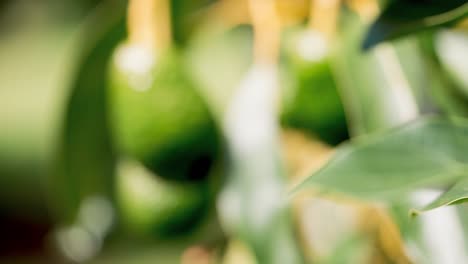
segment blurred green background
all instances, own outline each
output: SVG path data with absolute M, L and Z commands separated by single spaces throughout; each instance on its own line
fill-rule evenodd
M 218 196 L 223 190 L 243 198 L 253 196 L 271 181 L 285 191 L 321 166 L 335 150 L 339 155 L 344 142 L 364 142 L 369 134 L 384 132 L 426 115 L 464 118 L 468 113 L 468 82 L 466 75 L 468 40 L 465 21 L 453 29 L 430 26 L 426 30 L 404 37 L 399 36 L 418 30 L 405 25 L 413 25 L 392 8 L 395 1 L 349 1 L 337 7 L 336 33 L 331 41 L 325 41 L 308 18 L 310 0 L 277 0 L 284 25 L 278 64 L 278 84 L 282 93 L 278 101 L 278 149 L 274 146 L 262 156 L 277 162 L 276 172 L 286 179 L 259 181 L 245 179 L 263 160 L 261 156 L 235 163 L 232 156 L 233 147 L 223 125 L 229 103 L 254 61 L 254 33 L 246 14 L 246 1 L 170 0 L 172 43 L 170 51 L 158 57 L 158 66 L 141 73 L 118 67 L 120 52 L 131 46 L 125 24 L 127 0 L 0 0 L 0 263 L 160 263 L 204 264 L 223 263 L 256 264 L 251 258 L 258 250 L 234 228 L 230 230 L 231 221 L 242 219 L 240 231 L 250 230 L 241 217 L 247 209 L 235 212 L 236 204 L 224 203 Z M 398 149 L 406 139 L 404 133 L 391 140 L 384 135 L 382 143 L 342 170 L 365 178 L 343 179 L 324 169 L 323 183 L 347 194 L 381 198 L 385 195 L 376 191 L 384 180 L 358 170 L 372 167 L 372 157 L 376 157 L 375 166 L 401 176 L 392 182 L 401 189 L 389 194 L 383 205 L 348 199 L 344 203 L 325 201 L 312 193 L 306 203 L 291 197 L 291 207 L 280 215 L 265 244 L 279 245 L 286 252 L 295 252 L 304 263 L 311 259 L 317 263 L 443 263 L 444 256 L 432 250 L 435 231 L 427 232 L 428 219 L 455 214 L 454 231 L 445 234 L 462 233 L 467 214 L 465 206 L 409 221 L 408 211 L 438 196 L 433 195 L 418 204 L 405 190 L 414 183 L 404 177 L 413 161 L 381 159 L 379 155 L 409 153 L 408 149 Z M 416 128 L 412 139 L 429 136 L 422 148 L 415 147 L 414 153 L 437 158 L 438 150 L 463 145 L 466 132 L 462 121 L 446 124 L 460 141 L 444 141 L 446 134 L 430 137 L 434 124 L 422 120 L 421 131 Z M 369 27 L 373 19 L 366 17 L 369 6 L 391 7 L 379 17 L 389 28 Z M 415 18 L 465 5 L 464 1 L 451 1 L 432 10 L 416 9 Z M 455 244 L 462 248 L 453 259 L 466 259 L 467 237 L 461 234 Z M 384 40 L 398 38 L 367 51 L 362 50 L 363 40 L 368 48 L 380 41 L 366 35 L 369 29 Z M 149 81 L 150 92 L 143 93 L 133 86 Z M 225 220 L 222 208 L 234 209 L 232 219 Z M 443 191 L 456 183 L 440 179 Z M 241 206 L 258 205 L 246 198 Z M 139 66 L 153 53 L 143 53 Z M 385 32 L 397 24 L 398 30 Z M 452 20 L 442 25 L 455 26 Z

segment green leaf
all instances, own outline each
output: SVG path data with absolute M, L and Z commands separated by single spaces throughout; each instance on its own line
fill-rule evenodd
M 435 35 L 435 49 L 440 60 L 441 64 L 451 79 L 465 98 L 468 98 L 468 77 L 465 70 L 468 66 L 468 35 L 466 31 L 456 30 L 442 30 Z
M 447 191 L 443 193 L 435 200 L 423 208 L 421 209 L 415 209 L 411 211 L 412 215 L 416 215 L 423 212 L 438 208 L 438 207 L 456 204 L 462 203 L 468 201 L 468 178 L 462 178 L 451 187 Z
M 422 92 L 427 89 L 427 74 L 420 50 L 414 38 L 410 38 L 364 53 L 360 49 L 361 41 L 366 29 L 365 25 L 355 15 L 345 12 L 343 15 L 344 29 L 340 34 L 332 55 L 332 67 L 346 114 L 350 132 L 352 136 L 357 136 L 387 129 L 399 125 L 415 116 L 418 108 L 424 107 L 423 103 L 426 98 Z
M 435 109 L 444 115 L 455 116 L 460 116 L 464 117 L 468 116 L 468 103 L 466 95 L 461 90 L 457 84 L 455 78 L 451 77 L 443 68 L 444 63 L 439 59 L 436 53 L 436 48 L 433 43 L 434 37 L 433 32 L 428 32 L 419 35 L 419 38 L 422 49 L 421 48 L 422 53 L 420 57 L 422 59 L 426 69 L 426 85 L 424 86 L 427 92 L 427 97 L 429 101 L 426 107 Z
M 360 138 L 338 149 L 336 154 L 326 166 L 308 178 L 293 190 L 293 194 L 307 189 L 314 188 L 320 191 L 351 196 L 361 199 L 375 199 L 385 201 L 393 201 L 418 188 L 452 184 L 456 180 L 462 177 L 466 170 L 468 142 L 468 119 L 449 119 L 430 117 L 420 119 L 388 132 Z
M 370 28 L 363 44 L 363 49 L 368 49 L 381 42 L 397 38 L 422 30 L 439 26 L 446 25 L 463 18 L 468 15 L 468 4 L 466 0 L 427 0 L 423 1 L 405 0 L 391 2 L 384 10 Z
M 68 223 L 73 222 L 82 201 L 88 197 L 96 195 L 109 196 L 112 191 L 112 180 L 114 164 L 114 158 L 107 122 L 106 106 L 107 64 L 115 46 L 125 35 L 125 2 L 118 2 L 110 0 L 102 4 L 89 19 L 84 29 L 81 60 L 70 88 L 70 96 L 66 106 L 59 145 L 56 155 L 56 165 L 49 183 L 49 198 L 58 222 Z

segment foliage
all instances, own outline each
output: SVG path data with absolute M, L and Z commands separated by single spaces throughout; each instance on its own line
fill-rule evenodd
M 125 36 L 123 15 L 125 11 L 125 5 L 117 6 L 113 5 L 102 5 L 89 24 L 85 26 L 86 42 L 81 62 L 77 70 L 76 78 L 73 82 L 65 114 L 62 138 L 57 151 L 57 167 L 50 184 L 50 197 L 59 221 L 69 223 L 73 221 L 82 200 L 88 196 L 97 195 L 110 196 L 112 192 L 113 180 L 114 155 L 110 140 L 110 131 L 108 127 L 106 111 L 106 66 L 112 53 L 113 47 Z M 97 28 L 94 21 L 99 21 Z
M 468 15 L 468 3 L 464 0 L 428 0 L 424 1 L 404 0 L 396 0 L 389 3 L 384 10 L 370 28 L 366 38 L 363 44 L 363 49 L 368 49 L 381 42 L 397 38 L 426 29 L 452 24 Z
M 357 138 L 349 144 L 341 146 L 328 164 L 297 187 L 294 192 L 314 187 L 321 192 L 336 194 L 345 194 L 361 199 L 379 200 L 388 202 L 397 200 L 418 189 L 425 188 L 443 187 L 455 185 L 425 209 L 429 209 L 463 200 L 466 196 L 466 168 L 467 156 L 463 151 L 468 148 L 468 121 L 464 119 L 448 119 L 431 117 L 418 120 L 389 132 Z

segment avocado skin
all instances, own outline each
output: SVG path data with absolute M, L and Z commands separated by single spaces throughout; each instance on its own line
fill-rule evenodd
M 134 235 L 142 237 L 157 238 L 170 238 L 174 236 L 184 235 L 195 229 L 208 211 L 210 199 L 207 182 L 201 182 L 193 183 L 189 182 L 184 183 L 168 181 L 153 174 L 140 163 L 130 160 L 120 160 L 117 171 L 116 194 L 119 213 L 124 227 Z
M 114 136 L 118 149 L 124 154 L 137 159 L 153 172 L 163 178 L 178 181 L 197 181 L 206 178 L 218 154 L 219 138 L 218 128 L 210 111 L 183 67 L 181 58 L 176 50 L 170 50 L 157 60 L 150 76 L 151 84 L 147 90 L 132 87 L 131 82 L 132 75 L 113 64 L 110 72 L 111 93 L 111 111 Z
M 349 138 L 345 113 L 331 65 L 331 61 L 328 54 L 319 59 L 313 61 L 304 59 L 298 52 L 294 41 L 285 52 L 285 66 L 287 69 L 287 73 L 294 81 L 292 97 L 286 102 L 281 115 L 281 121 L 283 126 L 302 130 L 306 132 L 317 136 L 330 145 L 336 145 Z

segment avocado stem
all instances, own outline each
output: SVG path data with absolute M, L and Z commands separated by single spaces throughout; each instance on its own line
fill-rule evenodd
M 347 0 L 348 5 L 353 11 L 357 13 L 361 20 L 366 23 L 370 23 L 378 14 L 380 9 L 379 10 L 379 5 L 376 0 Z
M 221 24 L 225 28 L 232 28 L 238 25 L 242 24 L 246 24 L 250 22 L 249 12 L 248 7 L 248 0 L 220 0 L 215 3 L 205 10 L 205 18 L 206 23 Z
M 337 23 L 339 16 L 341 0 L 312 0 L 310 7 L 310 14 L 308 27 L 313 30 L 319 32 L 325 36 L 328 40 L 332 39 L 336 32 L 337 27 Z
M 254 62 L 264 64 L 276 65 L 279 57 L 280 37 L 280 29 L 281 27 L 275 4 L 275 0 L 249 0 L 249 9 L 251 17 L 253 29 L 254 29 Z
M 131 44 L 141 45 L 153 51 L 158 52 L 168 49 L 171 45 L 172 39 L 170 9 L 170 5 L 169 0 L 129 0 L 127 23 L 128 31 L 128 39 Z

